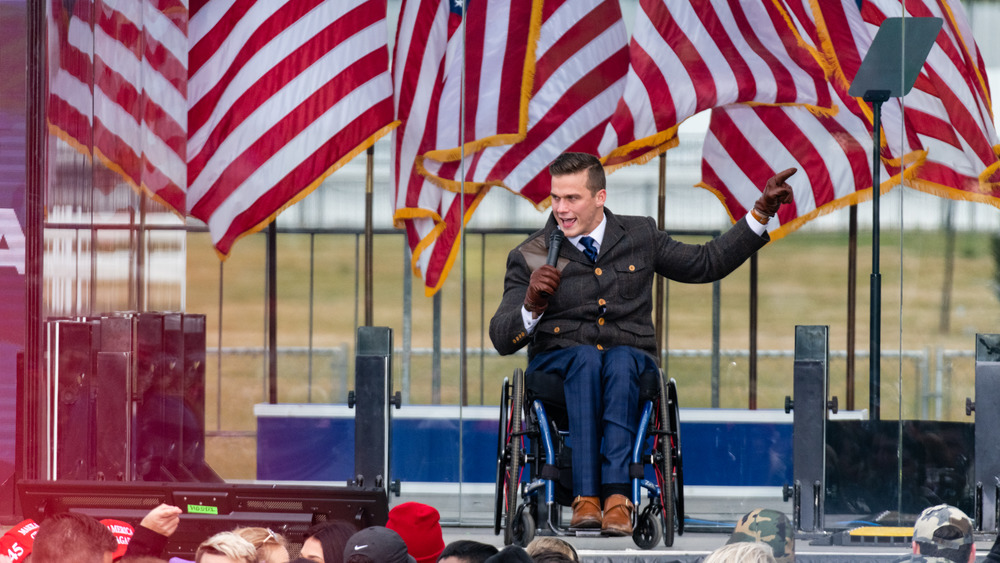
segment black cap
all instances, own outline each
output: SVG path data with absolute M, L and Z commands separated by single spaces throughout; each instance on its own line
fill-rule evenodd
M 408 554 L 406 544 L 398 533 L 388 528 L 380 526 L 373 526 L 360 530 L 349 538 L 344 550 L 343 560 L 347 561 L 352 555 L 365 555 L 376 563 L 416 563 L 415 559 Z

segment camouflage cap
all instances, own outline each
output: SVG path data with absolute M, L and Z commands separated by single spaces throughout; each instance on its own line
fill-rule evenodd
M 775 559 L 779 563 L 794 563 L 794 530 L 788 518 L 781 512 L 769 509 L 756 509 L 745 515 L 736 522 L 735 528 L 727 544 L 742 542 L 762 542 L 767 544 L 772 548 Z
M 911 561 L 919 561 L 929 563 L 939 563 L 960 562 L 968 559 L 968 554 L 961 553 L 962 548 L 974 542 L 972 522 L 966 514 L 958 508 L 946 504 L 943 504 L 924 509 L 914 526 L 913 539 L 918 545 L 919 553 L 912 556 Z M 935 532 L 944 528 L 952 528 L 951 533 L 940 534 L 935 538 Z

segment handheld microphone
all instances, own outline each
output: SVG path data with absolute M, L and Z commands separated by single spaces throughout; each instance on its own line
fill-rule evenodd
M 550 234 L 548 252 L 546 262 L 547 265 L 554 267 L 556 266 L 561 246 L 565 238 L 563 233 L 560 229 L 556 229 Z

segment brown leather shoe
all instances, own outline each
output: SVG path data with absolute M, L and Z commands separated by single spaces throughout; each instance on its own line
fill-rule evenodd
M 573 514 L 570 524 L 570 528 L 600 528 L 602 524 L 602 520 L 600 504 L 598 497 L 589 497 L 577 496 L 572 503 Z
M 619 494 L 610 495 L 605 501 L 604 506 L 604 513 L 602 525 L 602 531 L 609 535 L 620 536 L 631 536 L 633 531 L 632 516 L 634 508 L 633 504 L 626 496 Z

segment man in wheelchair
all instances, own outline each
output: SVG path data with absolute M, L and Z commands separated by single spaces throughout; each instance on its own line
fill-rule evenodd
M 792 201 L 792 188 L 785 182 L 796 170 L 788 169 L 769 179 L 753 209 L 723 235 L 702 245 L 680 243 L 656 228 L 653 218 L 615 215 L 606 207 L 606 178 L 598 157 L 583 153 L 563 153 L 550 165 L 552 213 L 545 225 L 508 254 L 502 300 L 490 323 L 490 338 L 500 355 L 510 355 L 528 344 L 528 373 L 547 372 L 562 377 L 572 444 L 573 494 L 571 529 L 600 529 L 608 535 L 632 535 L 634 505 L 630 498 L 629 462 L 638 420 L 640 374 L 657 369 L 651 294 L 654 273 L 679 282 L 704 283 L 724 278 L 769 241 L 765 225 L 783 203 Z M 569 244 L 550 238 L 559 229 Z

